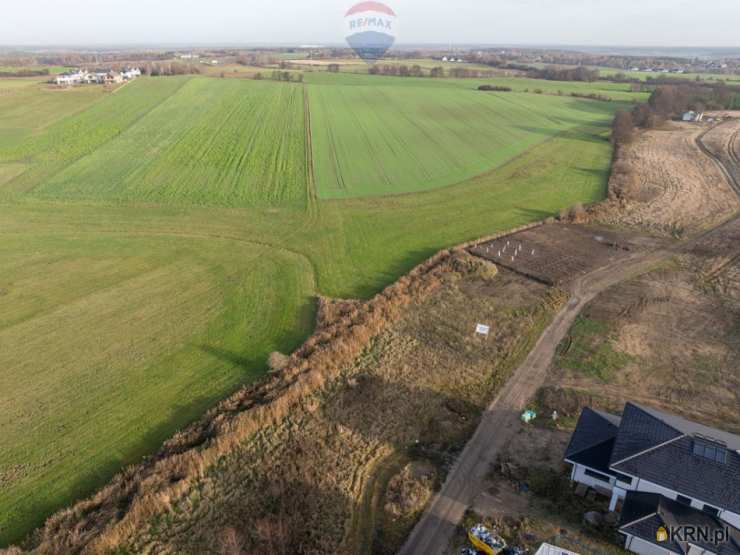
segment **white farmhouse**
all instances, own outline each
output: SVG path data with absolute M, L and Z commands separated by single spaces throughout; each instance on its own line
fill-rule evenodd
M 127 81 L 135 79 L 141 75 L 141 70 L 138 68 L 124 68 L 121 74 L 123 80 Z
M 56 76 L 54 80 L 57 85 L 64 86 L 71 86 L 77 84 L 83 83 L 87 72 L 83 70 L 74 70 L 72 71 L 65 72 Z

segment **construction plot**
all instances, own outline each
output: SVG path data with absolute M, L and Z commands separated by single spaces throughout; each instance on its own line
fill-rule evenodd
M 629 252 L 645 246 L 645 240 L 631 239 L 624 235 L 618 235 L 605 229 L 588 226 L 568 225 L 542 225 L 541 226 L 476 245 L 470 249 L 471 254 L 479 256 L 511 270 L 548 285 L 567 284 L 578 277 L 629 255 Z

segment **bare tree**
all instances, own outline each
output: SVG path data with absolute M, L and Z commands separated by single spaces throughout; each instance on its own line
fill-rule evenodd
M 613 121 L 611 138 L 611 142 L 615 145 L 627 144 L 633 140 L 634 126 L 633 116 L 628 112 L 621 110 L 617 112 Z

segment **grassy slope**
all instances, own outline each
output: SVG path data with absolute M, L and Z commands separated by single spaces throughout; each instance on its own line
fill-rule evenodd
M 311 112 L 317 187 L 321 198 L 347 198 L 421 191 L 461 182 L 497 166 L 563 130 L 594 121 L 606 121 L 611 117 L 612 107 L 606 103 L 598 104 L 570 98 L 509 93 L 485 93 L 430 80 L 415 80 L 404 84 L 401 79 L 379 81 L 382 85 L 372 84 L 372 78 L 365 78 L 366 84 L 358 86 L 316 86 L 311 89 Z
M 0 152 L 38 133 L 52 124 L 86 108 L 104 96 L 103 87 L 93 87 L 64 90 L 53 89 L 32 79 L 9 79 L 0 81 Z
M 198 78 L 189 80 L 181 89 L 156 106 L 142 118 L 90 154 L 70 165 L 34 190 L 38 196 L 57 198 L 93 198 L 203 204 L 242 205 L 265 203 L 305 202 L 305 168 L 302 87 L 294 85 Z M 117 102 L 110 102 L 104 107 L 109 111 L 117 110 Z M 135 82 L 130 88 L 140 87 Z M 130 94 L 125 89 L 120 95 Z
M 610 149 L 604 138 L 605 104 L 586 102 L 574 114 L 583 126 L 540 144 L 499 168 L 456 186 L 412 195 L 323 201 L 310 209 L 291 201 L 274 206 L 267 187 L 262 201 L 241 209 L 191 206 L 203 199 L 194 185 L 172 191 L 169 179 L 149 182 L 161 188 L 163 204 L 119 202 L 145 190 L 111 172 L 113 167 L 132 171 L 128 158 L 146 157 L 153 136 L 162 156 L 147 158 L 146 170 L 168 168 L 181 179 L 191 174 L 176 165 L 193 159 L 186 152 L 198 151 L 197 160 L 207 160 L 209 150 L 197 151 L 205 143 L 246 148 L 237 140 L 220 142 L 220 129 L 254 129 L 250 112 L 237 112 L 236 123 L 202 106 L 214 118 L 200 119 L 187 106 L 192 90 L 221 99 L 210 87 L 223 87 L 224 110 L 231 110 L 242 93 L 249 103 L 260 87 L 274 87 L 290 107 L 292 85 L 181 78 L 141 80 L 92 105 L 82 96 L 76 109 L 88 108 L 80 114 L 62 119 L 41 133 L 30 131 L 27 140 L 0 146 L 0 162 L 28 164 L 28 170 L 0 187 L 0 235 L 0 388 L 14 393 L 0 400 L 3 436 L 0 440 L 0 506 L 9 517 L 0 522 L 0 543 L 18 539 L 54 509 L 96 488 L 120 467 L 155 449 L 167 436 L 202 412 L 210 402 L 263 373 L 265 356 L 272 349 L 290 350 L 309 330 L 312 310 L 308 297 L 316 291 L 335 296 L 368 296 L 441 247 L 549 215 L 576 201 L 593 201 L 603 196 Z M 186 111 L 192 118 L 171 115 L 183 128 L 172 130 L 180 141 L 171 142 L 146 121 L 170 106 Z M 214 204 L 242 203 L 245 197 L 221 196 L 212 189 Z M 113 179 L 127 194 L 108 186 Z M 463 86 L 445 81 L 444 88 Z M 77 196 L 99 200 L 74 201 Z
M 237 385 L 260 377 L 266 355 L 276 349 L 289 351 L 310 331 L 312 316 L 313 273 L 303 257 L 239 241 L 179 233 L 171 235 L 39 230 L 31 234 L 7 234 L 0 246 L 0 390 L 11 393 L 0 400 L 0 427 L 3 431 L 0 454 L 0 494 L 3 517 L 1 536 L 40 522 L 47 513 L 103 484 L 118 468 L 155 449 L 174 430 L 185 425 Z

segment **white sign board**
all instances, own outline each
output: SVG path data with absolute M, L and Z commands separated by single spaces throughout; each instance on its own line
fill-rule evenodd
M 477 324 L 476 329 L 476 335 L 488 336 L 490 332 L 490 326 L 485 325 L 481 324 Z

